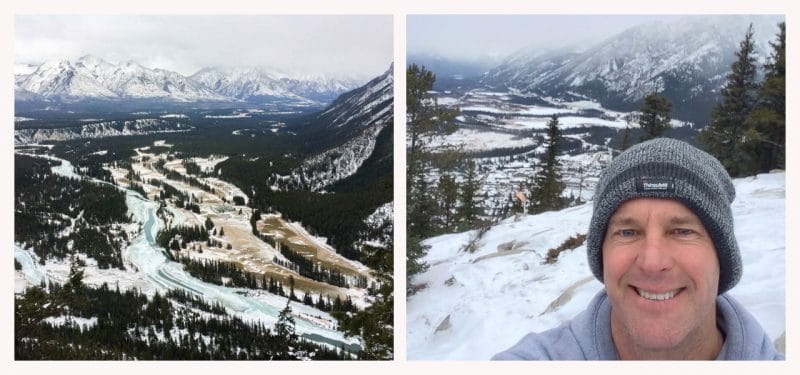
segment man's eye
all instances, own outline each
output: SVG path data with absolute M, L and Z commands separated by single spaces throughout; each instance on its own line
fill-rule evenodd
M 619 235 L 623 237 L 631 237 L 635 235 L 636 233 L 636 231 L 632 229 L 622 229 L 620 230 L 619 231 Z
M 695 232 L 694 231 L 690 229 L 684 228 L 678 228 L 674 229 L 674 231 L 675 234 L 681 236 L 686 236 L 690 235 Z

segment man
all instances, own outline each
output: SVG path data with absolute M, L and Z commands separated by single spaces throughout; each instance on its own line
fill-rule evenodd
M 754 317 L 730 296 L 724 294 L 737 284 L 742 274 L 741 259 L 734 233 L 730 206 L 735 196 L 735 190 L 728 174 L 714 157 L 683 142 L 670 139 L 655 139 L 632 147 L 614 159 L 601 175 L 595 192 L 593 213 L 587 238 L 588 261 L 593 274 L 606 286 L 578 316 L 556 328 L 540 333 L 530 333 L 511 348 L 493 357 L 502 360 L 553 359 L 576 360 L 652 359 L 663 360 L 691 359 L 702 360 L 762 360 L 783 359 Z

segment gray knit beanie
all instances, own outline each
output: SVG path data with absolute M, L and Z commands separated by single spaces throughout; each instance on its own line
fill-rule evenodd
M 593 200 L 593 212 L 587 239 L 588 262 L 595 277 L 603 283 L 602 246 L 610 217 L 627 200 L 644 197 L 667 198 L 678 200 L 689 208 L 698 216 L 709 233 L 715 247 L 720 266 L 719 295 L 737 285 L 742 273 L 742 263 L 734 233 L 733 220 L 730 206 L 735 197 L 735 189 L 728 174 L 718 160 L 709 154 L 681 141 L 664 138 L 659 138 L 635 145 L 618 156 L 602 171 Z

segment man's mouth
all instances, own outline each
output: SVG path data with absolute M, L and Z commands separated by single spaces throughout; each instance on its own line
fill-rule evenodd
M 635 288 L 638 294 L 642 297 L 649 300 L 659 301 L 668 300 L 674 298 L 676 294 L 677 294 L 683 289 L 677 289 L 661 293 L 650 292 L 643 290 L 639 288 Z

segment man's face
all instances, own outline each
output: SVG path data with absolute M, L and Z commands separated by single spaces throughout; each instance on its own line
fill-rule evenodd
M 612 330 L 617 348 L 622 344 L 653 352 L 672 352 L 700 345 L 708 334 L 716 332 L 716 300 L 719 278 L 719 264 L 713 242 L 699 218 L 679 201 L 665 199 L 641 198 L 628 201 L 621 205 L 610 219 L 602 248 L 604 281 L 612 307 Z

